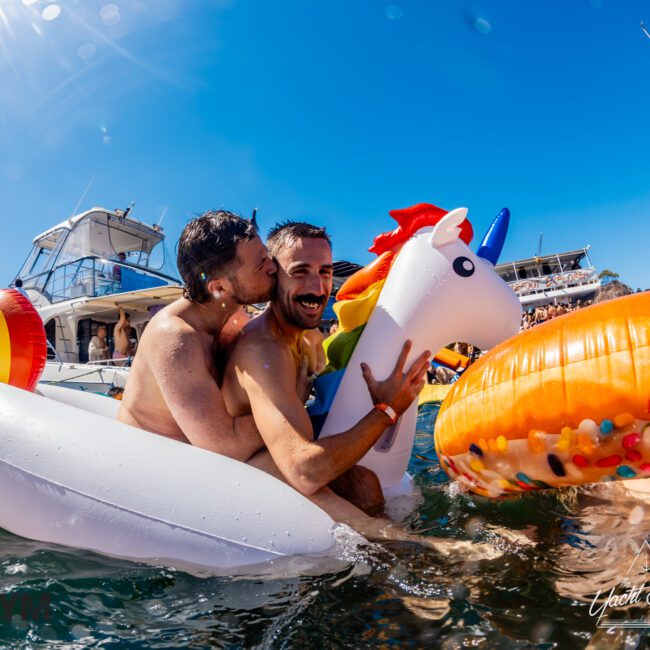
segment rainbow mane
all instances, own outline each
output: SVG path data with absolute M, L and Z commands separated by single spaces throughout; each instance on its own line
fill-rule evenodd
M 336 333 L 326 339 L 323 343 L 328 362 L 325 369 L 315 382 L 316 402 L 308 408 L 317 435 L 325 420 L 353 352 L 376 305 L 391 268 L 402 246 L 420 229 L 426 226 L 435 226 L 448 212 L 428 203 L 421 203 L 409 208 L 390 211 L 390 215 L 398 222 L 398 226 L 392 231 L 378 235 L 369 250 L 378 255 L 377 259 L 348 278 L 336 295 L 337 301 L 333 307 L 339 322 L 339 328 Z M 461 224 L 461 239 L 469 244 L 474 233 L 468 220 Z

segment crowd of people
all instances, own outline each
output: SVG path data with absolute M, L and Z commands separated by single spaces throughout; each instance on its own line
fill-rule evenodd
M 525 330 L 536 325 L 587 306 L 591 305 L 593 301 L 591 299 L 583 300 L 578 299 L 574 302 L 560 303 L 550 303 L 527 308 L 522 315 L 522 321 L 520 329 Z

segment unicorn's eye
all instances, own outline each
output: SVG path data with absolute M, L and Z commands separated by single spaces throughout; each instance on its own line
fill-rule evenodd
M 455 258 L 452 265 L 454 270 L 459 276 L 464 277 L 469 277 L 473 275 L 475 271 L 475 265 L 468 257 L 460 256 Z

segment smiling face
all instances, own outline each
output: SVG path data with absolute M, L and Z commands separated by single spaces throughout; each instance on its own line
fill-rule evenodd
M 332 252 L 329 242 L 324 238 L 303 237 L 295 239 L 276 253 L 276 259 L 278 266 L 278 284 L 273 302 L 278 307 L 287 322 L 302 329 L 312 329 L 318 327 L 332 289 L 333 275 Z

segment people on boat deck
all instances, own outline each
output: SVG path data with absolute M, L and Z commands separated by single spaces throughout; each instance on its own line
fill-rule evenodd
M 118 289 L 121 285 L 122 277 L 122 267 L 118 264 L 114 264 L 112 269 L 113 281 L 118 285 Z M 118 255 L 119 262 L 126 262 L 126 253 L 120 252 Z
M 97 329 L 97 334 L 91 338 L 88 349 L 88 354 L 89 362 L 96 362 L 110 359 L 110 351 L 107 339 L 108 330 L 106 325 L 99 325 Z
M 325 362 L 319 338 L 314 338 L 332 288 L 333 272 L 331 243 L 325 229 L 298 222 L 289 222 L 273 228 L 266 243 L 278 267 L 278 284 L 269 308 L 258 318 L 248 324 L 240 336 L 227 362 L 222 391 L 228 411 L 235 416 L 253 415 L 266 447 L 248 462 L 284 480 L 328 512 L 334 519 L 348 523 L 367 533 L 367 517 L 355 505 L 370 513 L 383 507 L 383 495 L 377 478 L 370 470 L 355 466 L 394 420 L 406 410 L 422 389 L 430 352 L 425 350 L 408 369 L 403 368 L 411 346 L 407 341 L 391 374 L 383 381 L 376 381 L 368 365 L 362 364 L 363 375 L 375 406 L 355 425 L 347 431 L 316 441 L 312 424 L 304 407 L 304 397 L 296 389 L 302 375 L 318 372 Z
M 129 314 L 124 312 L 120 307 L 119 314 L 119 320 L 115 326 L 113 334 L 114 344 L 114 349 L 112 357 L 116 365 L 121 366 L 125 365 L 127 359 L 133 355 L 133 345 L 130 338 L 131 332 L 131 327 Z

